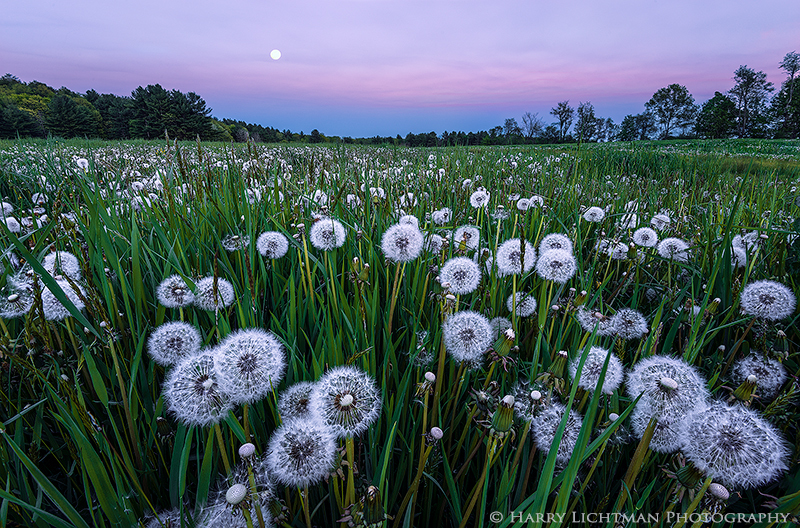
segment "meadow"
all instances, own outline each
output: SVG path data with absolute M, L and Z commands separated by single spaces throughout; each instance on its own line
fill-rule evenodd
M 0 141 L 0 250 L 0 526 L 297 526 L 673 526 L 730 525 L 728 514 L 765 514 L 763 526 L 789 522 L 800 511 L 800 327 L 796 299 L 800 286 L 800 142 L 746 140 L 626 143 L 561 146 L 422 149 L 166 142 Z

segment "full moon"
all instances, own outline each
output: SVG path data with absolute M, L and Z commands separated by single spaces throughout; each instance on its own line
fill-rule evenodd
M 281 55 L 281 54 L 280 50 L 276 49 L 275 49 L 270 52 L 270 56 L 273 60 L 277 60 L 280 59 Z

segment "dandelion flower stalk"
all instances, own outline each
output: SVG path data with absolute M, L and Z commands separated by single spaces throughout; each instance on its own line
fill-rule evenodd
M 390 302 L 390 307 L 388 319 L 388 334 L 390 340 L 391 338 L 393 319 L 393 315 L 395 310 L 399 286 L 401 280 L 404 273 L 405 264 L 398 261 L 396 267 L 394 278 L 394 282 Z M 401 275 L 401 264 L 403 273 Z

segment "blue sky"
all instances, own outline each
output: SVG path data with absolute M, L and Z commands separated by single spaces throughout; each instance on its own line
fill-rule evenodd
M 671 83 L 685 84 L 698 103 L 733 87 L 732 74 L 741 64 L 765 72 L 778 87 L 785 77 L 777 66 L 787 52 L 800 49 L 800 3 L 796 0 L 727 1 L 707 0 L 577 0 L 558 2 L 503 0 L 325 0 L 281 2 L 266 0 L 172 0 L 125 2 L 102 0 L 51 1 L 5 2 L 0 20 L 0 69 L 25 81 L 38 80 L 55 87 L 129 95 L 137 86 L 158 83 L 166 88 L 199 93 L 218 117 L 229 117 L 283 129 L 310 132 L 313 127 L 328 135 L 370 136 L 460 130 L 483 131 L 530 110 L 552 122 L 549 111 L 558 101 L 593 102 L 598 116 L 613 118 L 618 124 L 627 113 L 639 113 L 654 91 Z M 282 51 L 279 61 L 269 58 L 273 49 Z

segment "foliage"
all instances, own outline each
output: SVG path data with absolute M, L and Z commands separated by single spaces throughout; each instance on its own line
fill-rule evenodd
M 275 404 L 282 390 L 299 381 L 316 381 L 331 367 L 348 364 L 368 372 L 384 396 L 378 420 L 362 436 L 340 441 L 335 472 L 306 491 L 279 486 L 271 500 L 283 526 L 334 526 L 341 519 L 388 514 L 382 526 L 488 526 L 489 513 L 521 512 L 565 515 L 589 513 L 690 513 L 706 488 L 684 493 L 673 472 L 685 461 L 680 454 L 658 454 L 630 437 L 627 419 L 637 399 L 620 388 L 609 395 L 587 393 L 555 366 L 562 350 L 577 363 L 593 345 L 610 349 L 627 368 L 655 352 L 681 357 L 702 372 L 715 399 L 732 398 L 730 364 L 753 349 L 780 359 L 790 376 L 773 402 L 756 397 L 749 403 L 791 442 L 790 472 L 770 485 L 733 494 L 721 507 L 730 512 L 787 512 L 795 508 L 798 473 L 798 314 L 767 326 L 741 313 L 737 295 L 746 284 L 775 278 L 797 292 L 800 282 L 798 231 L 798 141 L 713 141 L 588 144 L 580 149 L 546 147 L 378 148 L 160 142 L 94 143 L 73 141 L 0 142 L 0 192 L 23 214 L 38 219 L 16 235 L 1 224 L 3 301 L 19 266 L 30 266 L 44 288 L 56 283 L 39 263 L 54 249 L 77 255 L 84 280 L 86 308 L 61 321 L 46 321 L 38 306 L 21 318 L 0 319 L 0 524 L 12 526 L 130 526 L 173 508 L 190 523 L 225 482 L 226 462 L 237 465 L 240 443 L 250 439 L 261 456 L 282 420 Z M 169 371 L 149 358 L 146 339 L 163 323 L 181 319 L 199 328 L 205 347 L 213 347 L 237 328 L 269 328 L 286 347 L 288 365 L 283 382 L 266 398 L 231 412 L 217 429 L 183 425 L 166 409 L 161 387 Z M 573 245 L 578 272 L 562 286 L 545 281 L 534 272 L 510 278 L 486 272 L 475 292 L 450 298 L 435 276 L 450 257 L 476 255 L 452 237 L 453 228 L 474 224 L 484 247 L 494 252 L 505 239 L 522 238 L 537 246 L 547 233 L 564 233 Z M 542 308 L 530 318 L 515 318 L 512 343 L 497 340 L 493 356 L 475 368 L 462 368 L 446 355 L 442 338 L 443 320 L 454 310 L 473 310 L 492 317 L 509 315 L 505 300 L 516 292 L 531 292 Z M 498 401 L 524 381 L 545 397 L 583 415 L 583 426 L 566 432 L 567 418 L 555 424 L 552 444 L 536 447 L 530 423 L 501 414 Z M 677 264 L 643 248 L 626 250 L 626 259 L 612 260 L 599 249 L 603 236 L 628 243 L 632 230 L 619 224 L 634 208 L 643 225 L 659 212 L 674 219 L 663 235 L 682 237 L 691 245 L 691 261 Z M 154 294 L 161 280 L 176 273 L 192 280 L 211 275 L 232 281 L 234 304 L 217 312 L 161 307 Z M 388 263 L 379 247 L 382 234 L 404 214 L 414 215 L 425 233 L 451 233 L 444 249 L 403 265 Z M 611 316 L 624 308 L 638 309 L 647 320 L 648 334 L 628 342 L 581 328 L 578 308 Z M 232 252 L 224 247 L 228 235 L 255 237 L 267 230 L 284 232 L 291 248 L 285 257 L 266 261 L 251 244 Z M 309 247 L 305 234 L 321 213 L 339 219 L 349 230 L 343 246 L 328 253 Z M 733 235 L 753 232 L 758 243 L 743 269 L 731 266 L 730 247 Z M 608 208 L 605 220 L 595 225 L 580 216 L 589 204 Z M 559 440 L 567 433 L 576 441 L 571 459 L 557 461 Z M 480 185 L 492 193 L 487 209 L 470 207 L 470 197 Z M 447 206 L 453 217 L 436 227 L 427 215 Z M 46 192 L 45 215 L 29 212 L 38 192 Z M 536 195 L 544 207 L 517 208 L 517 198 Z M 433 424 L 442 428 L 441 440 L 430 435 Z M 437 374 L 426 386 L 426 371 Z
M 768 94 L 774 90 L 773 82 L 767 81 L 765 72 L 755 70 L 744 65 L 738 68 L 734 74 L 735 85 L 729 92 L 736 104 L 737 110 L 737 133 L 739 137 L 762 137 L 765 133 L 766 117 L 765 113 L 767 102 Z
M 729 97 L 719 92 L 715 92 L 714 96 L 703 104 L 698 115 L 695 127 L 696 132 L 700 137 L 716 139 L 733 137 L 736 129 L 736 106 L 733 100 Z
M 694 99 L 685 86 L 678 84 L 672 84 L 658 90 L 645 105 L 648 112 L 652 114 L 660 128 L 660 137 L 664 139 L 670 137 L 674 129 L 688 129 L 696 118 L 697 110 Z

